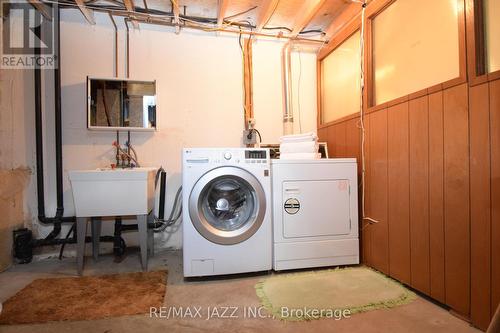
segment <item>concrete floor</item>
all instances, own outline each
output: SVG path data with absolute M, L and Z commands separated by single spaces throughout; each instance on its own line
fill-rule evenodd
M 185 281 L 182 276 L 182 255 L 180 251 L 165 251 L 150 259 L 150 270 L 168 269 L 169 273 L 165 302 L 165 307 L 190 307 L 194 314 L 194 307 L 201 307 L 202 318 L 151 318 L 147 315 L 128 316 L 92 321 L 58 322 L 32 325 L 0 326 L 1 333 L 41 332 L 156 332 L 224 332 L 228 331 L 249 332 L 331 332 L 451 332 L 455 333 L 468 332 L 479 332 L 467 323 L 457 318 L 444 309 L 422 298 L 418 299 L 410 304 L 391 309 L 384 309 L 353 315 L 349 318 L 339 320 L 329 319 L 314 320 L 309 322 L 285 322 L 270 318 L 250 318 L 244 316 L 244 309 L 258 308 L 259 302 L 255 294 L 254 284 L 267 274 L 238 276 L 232 278 Z M 7 299 L 36 278 L 72 276 L 76 275 L 76 263 L 74 258 L 68 258 L 61 261 L 53 258 L 25 265 L 15 265 L 7 271 L 0 274 L 0 302 Z M 138 253 L 130 253 L 122 263 L 114 263 L 111 255 L 101 257 L 98 262 L 94 262 L 89 256 L 86 260 L 85 275 L 128 272 L 141 270 Z M 208 313 L 213 311 L 213 306 L 221 310 L 225 307 L 237 307 L 235 318 L 206 319 Z

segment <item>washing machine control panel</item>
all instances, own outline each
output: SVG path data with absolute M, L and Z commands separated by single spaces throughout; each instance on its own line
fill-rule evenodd
M 248 159 L 267 159 L 267 151 L 265 150 L 246 150 L 245 153 L 245 158 Z
M 212 163 L 217 164 L 241 164 L 239 163 L 249 164 L 266 165 L 270 163 L 269 151 L 268 149 L 248 148 L 241 148 L 233 149 L 235 148 L 217 149 L 201 149 L 193 148 L 193 149 L 184 149 L 184 162 L 189 166 L 208 164 Z
M 251 150 L 245 150 L 245 163 L 269 163 L 268 155 L 268 150 L 263 150 L 253 149 Z

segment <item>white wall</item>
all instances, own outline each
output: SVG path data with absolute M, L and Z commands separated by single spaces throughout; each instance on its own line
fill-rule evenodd
M 242 101 L 242 60 L 237 35 L 218 35 L 212 33 L 184 30 L 177 36 L 171 28 L 142 24 L 139 31 L 130 27 L 130 79 L 157 80 L 158 131 L 153 133 L 139 132 L 132 134 L 132 143 L 136 147 L 141 165 L 164 166 L 168 175 L 167 212 L 169 212 L 175 192 L 180 185 L 181 151 L 183 147 L 195 147 L 240 146 L 244 124 Z M 107 15 L 96 14 L 96 26 L 88 25 L 78 10 L 63 10 L 61 15 L 63 147 L 64 163 L 64 194 L 65 216 L 74 214 L 73 198 L 66 170 L 83 169 L 107 166 L 114 161 L 114 151 L 111 145 L 117 135 L 113 132 L 88 131 L 86 127 L 86 76 L 112 77 L 114 73 L 114 30 Z M 264 142 L 277 142 L 282 133 L 282 109 L 281 56 L 282 41 L 257 40 L 254 44 L 253 54 L 254 78 L 254 109 L 257 127 L 261 133 Z M 300 87 L 302 132 L 316 131 L 316 56 L 310 53 L 302 53 L 300 57 L 301 78 Z M 46 203 L 48 216 L 55 213 L 55 186 L 53 142 L 53 120 L 52 75 L 48 72 L 44 74 L 48 85 L 45 103 L 46 137 Z M 180 248 L 182 239 L 180 229 L 174 228 L 174 232 L 157 235 L 156 246 Z M 123 20 L 119 20 L 119 77 L 125 77 L 125 30 Z M 39 227 L 39 233 L 42 237 L 50 231 L 50 227 Z M 34 220 L 36 215 L 36 201 L 32 200 L 30 204 Z M 110 222 L 102 232 L 108 235 L 112 230 Z M 294 60 L 294 73 L 298 73 L 300 63 Z M 128 238 L 134 244 L 135 234 Z M 122 142 L 126 139 L 123 133 Z

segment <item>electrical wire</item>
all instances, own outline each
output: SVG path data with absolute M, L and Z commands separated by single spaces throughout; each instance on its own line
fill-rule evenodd
M 250 140 L 252 138 L 252 134 L 253 132 L 257 133 L 257 134 L 259 138 L 259 142 L 262 143 L 262 138 L 260 132 L 255 128 L 251 128 L 248 133 L 247 138 Z
M 259 142 L 262 143 L 262 137 L 260 133 L 257 129 L 253 128 L 252 130 L 256 132 L 258 134 L 259 138 Z
M 278 6 L 281 0 L 278 0 L 276 3 L 276 4 L 271 13 L 271 14 L 263 25 L 263 29 L 265 29 L 265 27 L 269 22 L 275 13 Z
M 176 16 L 172 13 L 150 8 L 146 9 L 141 7 L 135 7 L 133 12 L 129 12 L 120 2 L 113 0 L 105 0 L 115 5 L 96 5 L 97 1 L 87 2 L 84 7 L 92 10 L 111 13 L 113 15 L 124 15 L 122 16 L 132 15 L 131 19 L 146 23 L 172 25 L 171 20 Z M 228 28 L 240 26 L 251 30 L 257 27 L 253 24 L 241 25 L 234 21 L 224 22 L 221 27 L 216 26 L 217 18 L 211 18 L 190 16 L 179 14 L 179 23 L 182 22 L 185 27 L 197 28 L 208 32 L 217 31 L 238 32 L 233 29 Z M 67 8 L 79 9 L 79 6 L 74 2 L 68 1 L 44 0 L 41 2 L 48 4 L 57 4 Z M 263 27 L 263 30 L 284 30 L 291 31 L 289 27 Z M 324 36 L 324 32 L 312 30 L 310 31 L 303 31 L 298 34 L 301 35 L 313 32 L 317 32 Z M 282 36 L 270 36 L 268 37 L 282 38 L 280 37 L 290 38 L 290 36 Z M 226 18 L 235 17 L 243 13 L 239 13 Z M 156 19 L 156 23 L 151 21 Z M 252 8 L 247 11 L 253 10 Z
M 312 29 L 310 30 L 304 30 L 299 33 L 302 34 L 306 34 L 313 33 L 326 34 L 323 30 L 319 29 Z
M 292 32 L 292 29 L 289 28 L 284 26 L 277 26 L 273 27 L 264 27 L 261 29 L 266 30 L 285 30 L 289 32 Z

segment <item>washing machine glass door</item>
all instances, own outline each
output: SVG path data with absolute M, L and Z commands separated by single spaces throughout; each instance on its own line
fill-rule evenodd
M 250 173 L 242 169 L 228 166 L 214 169 L 203 175 L 194 186 L 189 199 L 189 211 L 192 223 L 201 235 L 210 241 L 218 244 L 229 245 L 240 243 L 248 239 L 256 232 L 263 222 L 266 206 L 265 193 L 259 181 Z

